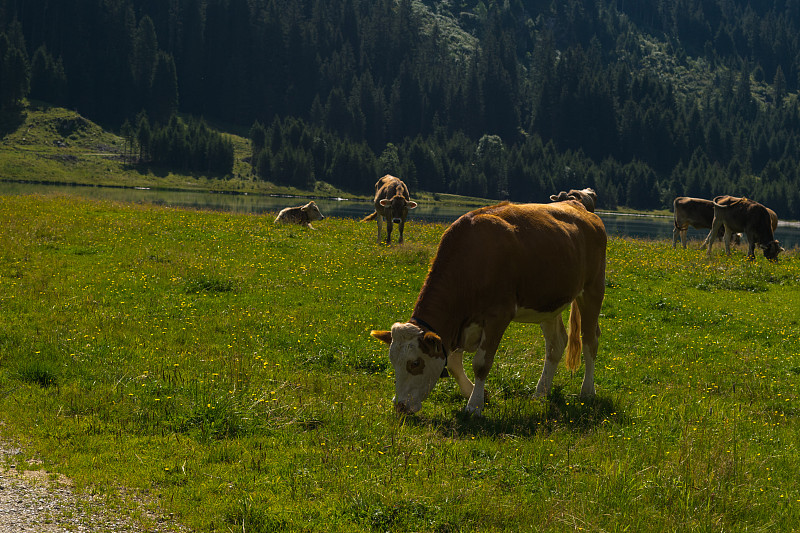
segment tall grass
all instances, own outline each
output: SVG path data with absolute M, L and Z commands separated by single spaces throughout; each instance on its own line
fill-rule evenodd
M 198 531 L 564 531 L 568 530 L 739 531 L 790 530 L 800 522 L 800 426 L 797 388 L 800 377 L 800 258 L 795 250 L 776 263 L 747 261 L 741 249 L 729 257 L 673 249 L 668 242 L 610 239 L 595 401 L 578 399 L 581 375 L 559 370 L 551 397 L 536 400 L 532 394 L 542 366 L 543 342 L 538 326 L 513 324 L 506 333 L 489 381 L 490 404 L 481 420 L 460 414 L 465 402 L 451 381 L 441 381 L 419 415 L 398 419 L 392 413 L 393 376 L 384 346 L 370 339 L 368 332 L 408 318 L 444 225 L 409 222 L 404 246 L 376 245 L 373 225 L 327 217 L 315 231 L 272 224 L 270 216 L 236 215 L 75 200 L 64 197 L 0 197 L 0 433 L 20 440 L 45 460 L 44 467 L 71 476 L 81 488 L 119 495 L 121 486 L 155 495 L 162 508 Z

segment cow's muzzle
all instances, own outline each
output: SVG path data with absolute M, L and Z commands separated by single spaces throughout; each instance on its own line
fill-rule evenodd
M 409 415 L 415 413 L 420 408 L 415 408 L 412 406 L 403 402 L 395 402 L 394 407 L 397 415 Z
M 394 218 L 393 217 L 392 222 L 396 224 L 400 224 L 401 220 L 400 218 Z

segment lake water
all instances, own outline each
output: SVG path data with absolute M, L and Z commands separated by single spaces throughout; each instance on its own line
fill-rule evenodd
M 166 206 L 224 211 L 236 213 L 275 213 L 284 207 L 301 205 L 307 202 L 308 198 L 185 191 L 171 191 L 144 189 L 0 182 L 0 194 L 63 194 L 81 197 L 133 203 L 143 203 Z M 656 239 L 672 239 L 673 220 L 671 216 L 645 216 L 598 212 L 609 235 Z M 373 210 L 371 202 L 353 200 L 319 198 L 315 200 L 324 216 L 360 218 L 370 214 Z M 473 208 L 462 206 L 442 206 L 425 202 L 412 212 L 408 219 L 441 222 L 451 222 Z M 800 224 L 780 221 L 775 236 L 787 250 L 800 246 Z M 707 236 L 707 231 L 690 228 L 688 234 L 689 239 L 699 241 Z

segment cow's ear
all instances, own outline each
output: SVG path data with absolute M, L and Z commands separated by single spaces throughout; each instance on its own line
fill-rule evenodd
M 406 205 L 408 209 L 412 209 L 416 208 L 418 204 L 416 202 L 412 201 L 408 201 L 406 204 Z
M 387 344 L 391 344 L 392 338 L 391 331 L 384 331 L 372 330 L 370 334 L 372 337 L 377 339 Z
M 439 336 L 434 333 L 427 331 L 423 336 L 421 340 L 423 351 L 430 356 L 444 359 L 445 357 L 441 339 Z
M 379 204 L 383 207 L 390 205 L 391 201 L 388 199 L 381 199 L 379 202 Z

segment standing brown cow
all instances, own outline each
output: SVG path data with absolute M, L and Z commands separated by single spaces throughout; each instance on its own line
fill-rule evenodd
M 445 231 L 409 321 L 394 324 L 390 331 L 371 331 L 372 336 L 390 345 L 389 356 L 395 371 L 395 409 L 400 413 L 415 413 L 433 389 L 445 366 L 453 374 L 463 395 L 469 398 L 466 411 L 480 414 L 484 406 L 484 386 L 501 339 L 511 321 L 538 323 L 545 337 L 545 364 L 535 392 L 540 396 L 550 392 L 557 366 L 567 349 L 566 365 L 573 370 L 579 366 L 582 351 L 586 358 L 581 396 L 590 397 L 595 395 L 594 372 L 600 333 L 598 321 L 604 296 L 607 236 L 601 218 L 587 210 L 576 200 L 548 204 L 501 204 L 476 210 L 463 215 Z M 476 353 L 473 359 L 474 384 L 467 378 L 462 363 L 464 351 Z M 562 321 L 562 311 L 570 307 L 569 334 Z
M 676 247 L 678 239 L 680 238 L 683 248 L 687 249 L 687 233 L 689 226 L 699 229 L 711 228 L 714 216 L 713 203 L 711 200 L 687 197 L 676 197 L 673 203 L 674 220 L 673 239 L 673 247 Z M 724 234 L 724 230 L 720 229 L 717 237 L 722 238 Z
M 725 236 L 724 240 L 726 253 L 730 255 L 729 242 L 730 235 L 735 232 L 742 232 L 747 235 L 748 243 L 748 258 L 755 258 L 754 252 L 756 244 L 762 249 L 765 257 L 772 261 L 777 261 L 778 254 L 784 250 L 774 236 L 774 229 L 777 225 L 777 216 L 773 211 L 759 203 L 749 199 L 726 196 L 717 196 L 713 202 L 714 216 L 711 229 L 703 244 L 703 248 L 707 248 L 707 255 L 710 255 L 713 243 L 713 235 L 724 226 Z
M 361 221 L 377 220 L 378 232 L 377 241 L 381 242 L 382 224 L 382 218 L 386 219 L 387 230 L 386 243 L 390 245 L 393 223 L 399 225 L 399 234 L 398 243 L 403 244 L 404 226 L 408 211 L 417 207 L 417 203 L 410 200 L 410 195 L 406 184 L 398 178 L 387 174 L 379 179 L 375 186 L 374 207 L 375 211 Z

